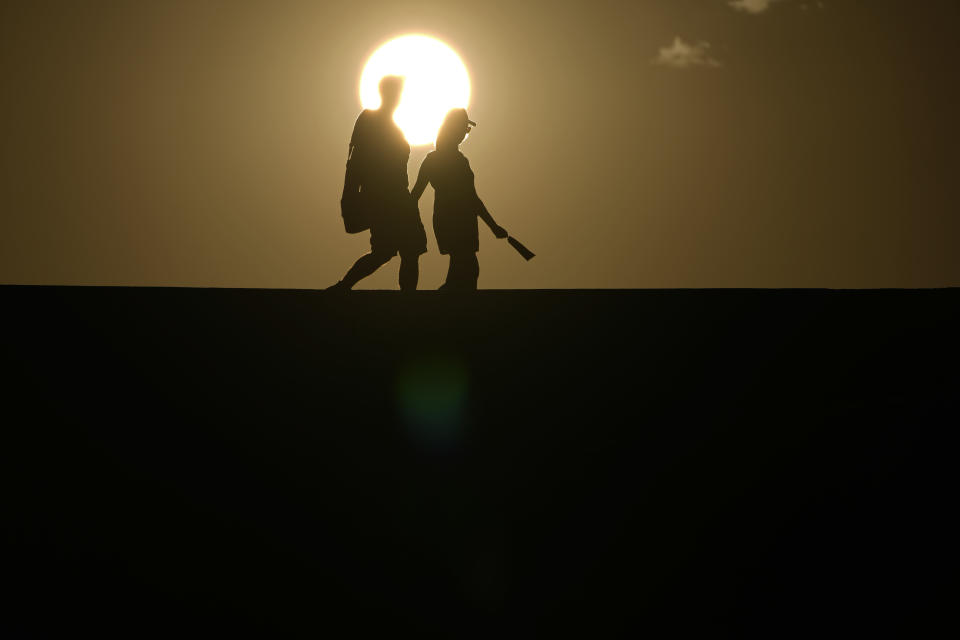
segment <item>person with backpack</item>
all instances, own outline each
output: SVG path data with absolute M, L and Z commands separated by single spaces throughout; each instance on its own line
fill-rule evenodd
M 385 76 L 380 82 L 381 107 L 374 110 L 363 110 L 357 119 L 350 142 L 344 188 L 341 204 L 346 230 L 351 233 L 370 229 L 371 251 L 357 260 L 341 280 L 327 289 L 334 291 L 349 291 L 356 283 L 373 273 L 399 253 L 401 260 L 399 271 L 399 286 L 402 291 L 416 290 L 419 277 L 419 256 L 426 252 L 426 235 L 418 210 L 408 191 L 407 165 L 411 148 L 393 118 L 403 91 L 403 77 Z

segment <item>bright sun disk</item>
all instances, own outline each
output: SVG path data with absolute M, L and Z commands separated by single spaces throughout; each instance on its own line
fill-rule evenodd
M 374 109 L 380 107 L 379 80 L 386 75 L 396 75 L 405 77 L 403 96 L 393 118 L 411 145 L 425 145 L 433 142 L 445 115 L 451 108 L 467 108 L 470 96 L 470 83 L 467 69 L 457 54 L 446 44 L 434 38 L 422 35 L 405 35 L 392 40 L 378 48 L 367 62 L 362 73 L 360 84 L 360 97 L 363 108 Z

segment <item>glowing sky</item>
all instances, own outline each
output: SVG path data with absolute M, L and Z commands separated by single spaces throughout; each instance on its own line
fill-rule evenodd
M 429 34 L 452 46 L 470 73 L 469 112 L 479 124 L 462 147 L 477 175 L 477 190 L 496 220 L 538 255 L 529 264 L 481 228 L 481 288 L 651 287 L 899 287 L 960 285 L 956 180 L 960 143 L 955 0 L 809 0 L 598 0 L 590 2 L 424 0 L 416 3 L 294 0 L 137 3 L 12 0 L 0 7 L 0 64 L 4 85 L 0 131 L 0 281 L 8 283 L 317 287 L 332 285 L 369 246 L 366 234 L 344 234 L 339 209 L 347 144 L 360 107 L 359 78 L 376 47 L 404 33 Z M 430 249 L 421 260 L 421 287 L 436 288 L 445 276 L 446 260 L 437 253 L 431 227 L 432 189 L 420 201 Z M 396 288 L 395 262 L 361 284 L 370 288 Z M 408 170 L 412 181 L 429 145 L 413 149 Z

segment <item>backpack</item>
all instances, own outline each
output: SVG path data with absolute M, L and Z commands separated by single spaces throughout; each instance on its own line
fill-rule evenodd
M 356 155 L 358 133 L 361 129 L 367 113 L 365 109 L 357 119 L 348 149 L 343 195 L 340 202 L 345 231 L 352 234 L 361 232 L 370 229 L 370 208 L 367 195 L 362 188 L 362 158 Z

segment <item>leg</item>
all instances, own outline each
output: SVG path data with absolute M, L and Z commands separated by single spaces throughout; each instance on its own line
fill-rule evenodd
M 399 271 L 399 285 L 401 291 L 413 291 L 417 288 L 419 273 L 419 254 L 401 254 L 401 261 Z
M 393 256 L 385 253 L 371 252 L 359 258 L 349 270 L 342 280 L 333 287 L 337 288 L 350 289 L 359 281 L 375 272 L 378 268 L 387 263 Z
M 476 253 L 472 253 L 464 256 L 464 289 L 477 290 L 479 271 L 479 263 Z
M 457 284 L 459 267 L 459 263 L 455 254 L 452 253 L 448 255 L 448 269 L 444 284 L 439 288 L 442 290 L 451 290 L 457 288 Z
M 471 252 L 452 252 L 450 255 L 450 262 L 446 281 L 443 288 L 447 290 L 476 290 L 479 271 L 479 267 L 476 254 Z

